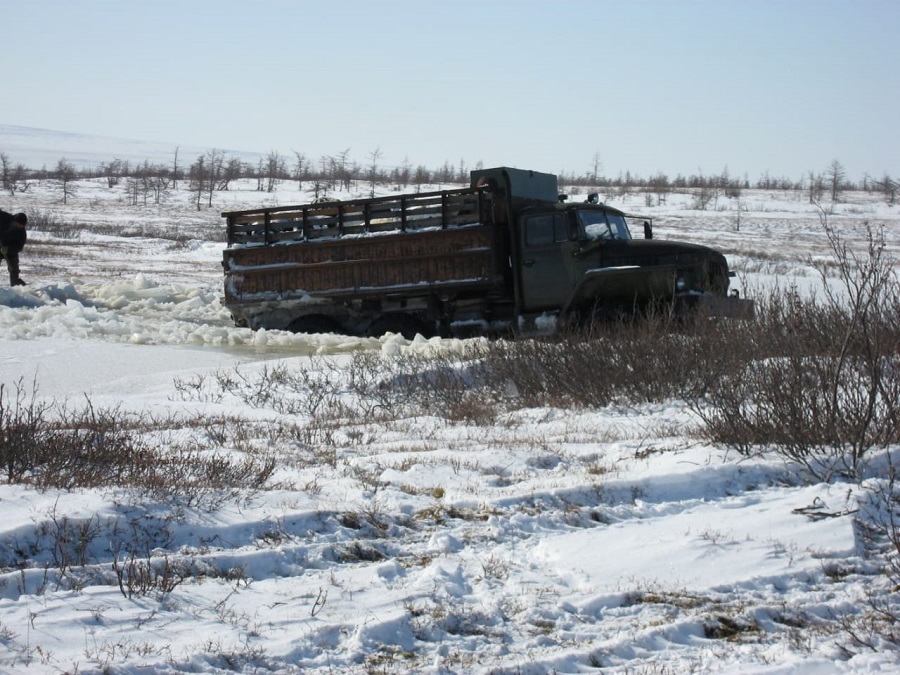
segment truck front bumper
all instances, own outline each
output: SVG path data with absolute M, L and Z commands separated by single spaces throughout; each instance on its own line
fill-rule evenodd
M 676 311 L 697 313 L 712 317 L 718 317 L 744 319 L 752 319 L 755 315 L 755 304 L 753 300 L 742 298 L 735 295 L 729 296 L 720 296 L 709 294 L 685 294 L 676 297 Z

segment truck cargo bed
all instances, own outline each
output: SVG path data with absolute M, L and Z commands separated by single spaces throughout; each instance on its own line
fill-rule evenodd
M 494 205 L 489 188 L 476 188 L 380 198 L 282 207 L 224 213 L 228 229 L 228 248 L 224 251 L 225 303 L 236 317 L 251 326 L 268 325 L 262 316 L 277 300 L 283 311 L 285 303 L 328 301 L 348 303 L 370 298 L 420 299 L 430 294 L 483 296 L 504 282 L 497 270 L 497 250 L 495 244 Z M 283 318 L 276 319 L 274 325 L 285 322 Z

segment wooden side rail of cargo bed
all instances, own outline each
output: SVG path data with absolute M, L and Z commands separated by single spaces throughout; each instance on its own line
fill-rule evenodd
M 404 232 L 493 222 L 493 201 L 488 187 L 481 187 L 355 200 L 316 203 L 305 205 L 266 208 L 221 213 L 227 220 L 227 239 L 229 247 L 258 246 L 376 233 Z
M 367 238 L 322 239 L 306 244 L 276 247 L 239 247 L 226 250 L 223 259 L 226 277 L 226 302 L 242 302 L 253 296 L 272 295 L 287 298 L 307 294 L 320 297 L 342 295 L 360 296 L 370 292 L 382 295 L 402 289 L 405 294 L 430 293 L 433 286 L 490 286 L 496 282 L 493 249 L 493 229 L 483 225 L 422 232 L 409 232 L 404 235 Z

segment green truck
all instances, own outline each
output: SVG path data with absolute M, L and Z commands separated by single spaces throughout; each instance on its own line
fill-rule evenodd
M 389 331 L 407 336 L 464 335 L 528 331 L 539 317 L 553 317 L 558 325 L 571 325 L 659 306 L 667 309 L 744 317 L 753 313 L 753 303 L 729 291 L 731 273 L 724 255 L 705 246 L 653 239 L 652 222 L 600 203 L 594 194 L 584 202 L 570 202 L 560 195 L 556 175 L 504 167 L 472 171 L 470 188 L 374 198 L 225 212 L 228 245 L 224 252 L 225 303 L 238 326 L 310 333 L 330 332 L 377 336 Z M 633 239 L 630 225 L 643 229 L 643 239 Z

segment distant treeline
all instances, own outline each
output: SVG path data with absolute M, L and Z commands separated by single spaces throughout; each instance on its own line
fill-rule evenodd
M 213 193 L 228 190 L 231 183 L 239 179 L 256 180 L 256 190 L 271 192 L 284 180 L 300 181 L 315 199 L 337 192 L 358 192 L 362 187 L 373 193 L 380 186 L 420 190 L 423 186 L 439 184 L 469 184 L 469 170 L 484 168 L 481 162 L 469 167 L 463 160 L 454 166 L 448 162 L 436 169 L 405 162 L 399 166 L 387 167 L 380 164 L 380 150 L 372 151 L 366 164 L 351 159 L 348 150 L 314 160 L 297 151 L 290 156 L 272 152 L 253 163 L 214 149 L 191 160 L 184 159 L 176 148 L 170 161 L 164 164 L 113 159 L 94 168 L 77 168 L 63 156 L 53 168 L 35 169 L 11 163 L 6 153 L 0 152 L 3 189 L 12 192 L 27 190 L 29 181 L 51 179 L 60 183 L 64 198 L 71 194 L 71 182 L 78 179 L 103 178 L 111 188 L 125 180 L 134 203 L 159 202 L 166 192 L 181 185 L 197 193 L 197 208 L 205 201 L 211 206 Z M 837 202 L 844 191 L 853 190 L 881 193 L 889 203 L 894 204 L 899 181 L 886 174 L 877 179 L 867 174 L 859 181 L 851 181 L 840 160 L 834 160 L 820 172 L 811 170 L 797 179 L 773 176 L 768 171 L 752 182 L 745 173 L 742 177 L 730 174 L 727 168 L 716 174 L 677 175 L 673 178 L 661 172 L 648 177 L 627 171 L 614 177 L 603 175 L 599 163 L 595 161 L 593 170 L 584 173 L 564 172 L 559 174 L 560 185 L 582 188 L 594 188 L 612 192 L 642 190 L 653 195 L 658 203 L 663 203 L 668 193 L 690 190 L 701 195 L 738 197 L 744 188 L 791 191 L 815 201 L 826 197 Z

